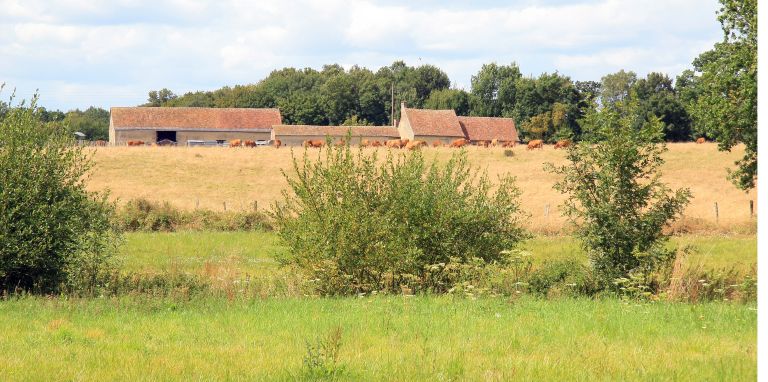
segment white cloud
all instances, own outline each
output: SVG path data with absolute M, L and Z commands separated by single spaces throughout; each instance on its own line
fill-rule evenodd
M 558 70 L 577 79 L 596 79 L 619 68 L 638 71 L 678 71 L 688 66 L 693 58 L 720 36 L 719 26 L 715 18 L 716 0 L 602 0 L 551 5 L 532 2 L 479 6 L 461 2 L 440 6 L 440 2 L 395 4 L 382 1 L 304 0 L 300 1 L 266 0 L 257 2 L 245 0 L 198 1 L 178 0 L 121 0 L 106 2 L 83 0 L 49 1 L 39 0 L 0 0 L 0 73 L 15 86 L 67 93 L 67 97 L 43 94 L 43 100 L 52 99 L 51 107 L 85 107 L 84 91 L 68 91 L 64 84 L 73 84 L 77 89 L 94 88 L 101 98 L 87 98 L 103 106 L 126 102 L 125 94 L 135 94 L 134 104 L 144 102 L 146 91 L 167 86 L 177 91 L 213 89 L 226 84 L 253 83 L 281 66 L 305 67 L 337 62 L 349 66 L 356 64 L 374 69 L 401 58 L 410 64 L 431 63 L 443 68 L 458 86 L 469 87 L 470 78 L 484 62 L 518 63 L 526 74 Z

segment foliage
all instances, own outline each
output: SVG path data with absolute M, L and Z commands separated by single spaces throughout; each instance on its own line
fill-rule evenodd
M 473 115 L 495 117 L 510 115 L 516 102 L 516 83 L 522 76 L 519 68 L 517 64 L 513 63 L 507 66 L 494 63 L 484 64 L 476 75 L 472 76 L 471 83 L 472 84 L 471 91 L 474 103 L 472 110 Z
M 434 90 L 427 99 L 424 104 L 424 109 L 434 109 L 439 110 L 450 109 L 455 111 L 457 115 L 462 116 L 469 115 L 470 111 L 471 97 L 466 91 L 455 89 Z
M 596 274 L 606 286 L 616 278 L 628 276 L 633 270 L 646 269 L 670 255 L 663 245 L 667 239 L 662 229 L 682 211 L 690 197 L 690 190 L 680 189 L 673 192 L 660 181 L 658 170 L 663 162 L 661 155 L 666 149 L 665 145 L 656 143 L 661 139 L 662 125 L 658 118 L 643 122 L 639 129 L 633 126 L 636 122 L 636 106 L 631 103 L 619 103 L 617 108 L 604 108 L 601 112 L 591 112 L 583 122 L 585 129 L 589 130 L 595 141 L 572 145 L 567 152 L 568 164 L 558 167 L 548 164 L 549 171 L 564 177 L 554 186 L 557 190 L 570 196 L 564 205 L 564 211 L 569 220 L 576 226 L 576 233 L 589 255 Z
M 512 248 L 526 236 L 520 226 L 519 192 L 512 177 L 504 177 L 495 185 L 469 165 L 465 153 L 455 155 L 446 163 L 433 162 L 428 164 L 419 151 L 408 154 L 389 154 L 381 162 L 375 153 L 355 152 L 346 146 L 324 150 L 324 157 L 311 160 L 306 150 L 301 160 L 294 157 L 293 174 L 286 176 L 291 190 L 284 191 L 284 201 L 273 206 L 272 215 L 280 236 L 290 250 L 290 255 L 282 261 L 298 266 L 317 282 L 318 290 L 324 294 L 351 293 L 390 290 L 399 290 L 401 285 L 413 285 L 424 279 L 427 266 L 457 259 L 462 262 L 477 258 L 487 263 L 504 260 L 501 251 Z
M 758 91 L 757 82 L 757 0 L 721 0 L 722 7 L 718 15 L 724 34 L 723 41 L 715 44 L 714 49 L 701 54 L 693 63 L 695 70 L 702 74 L 694 79 L 695 92 L 689 105 L 698 129 L 717 141 L 721 150 L 728 150 L 740 143 L 745 143 L 746 149 L 744 157 L 736 163 L 738 168 L 730 174 L 731 180 L 740 188 L 746 190 L 754 188 L 757 175 L 757 95 Z
M 314 344 L 307 341 L 306 346 L 306 354 L 303 359 L 302 379 L 314 380 L 334 380 L 346 371 L 344 367 L 339 361 L 339 354 L 342 343 L 342 328 L 337 326 L 324 338 L 317 338 Z
M 153 232 L 157 231 L 170 232 L 182 230 L 242 231 L 265 230 L 272 228 L 263 213 L 256 211 L 241 211 L 219 212 L 204 209 L 189 211 L 180 210 L 167 202 L 160 203 L 141 198 L 128 202 L 116 212 L 116 226 L 122 231 L 144 231 Z
M 632 71 L 627 72 L 622 69 L 616 73 L 608 74 L 602 77 L 600 88 L 600 105 L 604 107 L 611 107 L 627 99 L 630 95 L 630 91 L 637 80 L 637 75 Z
M 87 191 L 85 183 L 92 164 L 91 159 L 83 149 L 76 146 L 66 130 L 42 122 L 36 107 L 37 97 L 28 106 L 23 103 L 11 109 L 0 125 L 0 244 L 0 288 L 7 290 L 26 290 L 40 292 L 55 292 L 68 282 L 87 289 L 110 264 L 112 251 L 116 236 L 111 224 L 113 208 L 104 195 Z

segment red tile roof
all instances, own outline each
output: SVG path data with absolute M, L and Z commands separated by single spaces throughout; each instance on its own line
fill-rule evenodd
M 395 127 L 381 126 L 326 126 L 304 125 L 275 125 L 273 128 L 273 136 L 326 136 L 345 136 L 350 129 L 352 136 L 383 137 L 399 137 L 399 133 Z
M 269 129 L 273 125 L 278 125 L 282 123 L 279 109 L 233 108 L 165 107 L 111 107 L 111 113 L 112 125 L 117 129 L 175 128 L 180 129 L 248 130 L 253 129 Z
M 464 137 L 464 133 L 460 125 L 454 110 L 438 110 L 418 109 L 402 108 L 402 113 L 405 113 L 415 136 L 433 136 Z
M 459 116 L 458 119 L 462 127 L 466 133 L 467 139 L 472 141 L 483 140 L 489 140 L 497 139 L 503 141 L 518 141 L 518 136 L 514 120 L 510 118 L 482 117 L 467 117 Z

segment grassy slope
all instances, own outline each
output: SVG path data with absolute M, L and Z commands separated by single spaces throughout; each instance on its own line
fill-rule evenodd
M 278 265 L 274 259 L 276 254 L 284 253 L 285 249 L 279 245 L 277 236 L 272 233 L 250 232 L 180 232 L 176 233 L 134 233 L 126 235 L 126 241 L 121 250 L 121 256 L 126 270 L 149 271 L 178 270 L 188 272 L 197 273 L 213 266 L 243 273 L 256 274 L 275 269 Z M 754 236 L 701 236 L 688 235 L 673 238 L 672 245 L 694 245 L 697 251 L 687 260 L 691 263 L 700 263 L 710 268 L 721 268 L 733 266 L 744 271 L 756 265 L 757 258 L 757 243 Z M 573 258 L 586 259 L 576 240 L 570 237 L 537 237 L 523 244 L 523 248 L 531 252 L 536 263 Z
M 229 303 L 224 299 L 186 302 L 135 299 L 70 301 L 30 298 L 0 302 L 0 355 L 0 380 L 218 380 L 291 379 L 301 375 L 302 360 L 306 353 L 306 341 L 312 342 L 339 326 L 343 332 L 339 361 L 345 370 L 341 379 L 356 380 L 754 380 L 756 376 L 756 308 L 752 305 L 713 303 L 694 305 L 660 303 L 635 305 L 613 300 L 602 301 L 565 299 L 552 301 L 489 299 L 472 300 L 443 297 L 384 297 L 369 299 L 286 299 Z
M 149 147 L 143 148 L 109 147 L 95 149 L 96 169 L 88 185 L 95 190 L 110 189 L 113 197 L 125 200 L 141 197 L 170 202 L 182 208 L 194 208 L 199 203 L 199 207 L 221 210 L 225 201 L 229 209 L 249 208 L 255 200 L 262 209 L 277 199 L 286 184 L 280 169 L 291 168 L 290 149 L 168 148 Z M 726 180 L 726 169 L 741 156 L 743 148 L 739 147 L 728 153 L 719 152 L 714 144 L 697 145 L 692 143 L 669 144 L 670 151 L 665 155 L 667 162 L 663 168 L 664 179 L 671 187 L 691 187 L 694 198 L 685 213 L 688 224 L 696 226 L 715 225 L 713 203 L 718 202 L 721 227 L 739 227 L 750 224 L 748 201 L 755 198 L 756 192 L 744 193 L 738 190 Z M 528 151 L 520 147 L 514 148 L 514 157 L 504 157 L 502 149 L 469 148 L 468 153 L 473 163 L 489 172 L 493 180 L 497 174 L 509 172 L 517 176 L 523 195 L 523 206 L 531 215 L 531 227 L 543 231 L 556 231 L 562 227 L 563 220 L 556 209 L 564 197 L 551 189 L 556 177 L 543 171 L 542 167 L 544 162 L 564 163 L 562 150 L 553 150 L 550 146 L 542 150 Z M 447 148 L 437 149 L 431 148 L 425 151 L 428 157 L 434 156 L 444 161 L 455 151 Z M 545 205 L 550 205 L 550 216 L 544 217 Z

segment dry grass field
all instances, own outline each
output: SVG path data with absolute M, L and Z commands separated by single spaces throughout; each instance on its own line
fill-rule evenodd
M 228 209 L 249 209 L 256 200 L 259 208 L 266 208 L 280 197 L 280 192 L 287 185 L 280 169 L 291 169 L 291 150 L 286 148 L 233 149 L 229 148 L 106 147 L 95 149 L 94 157 L 96 164 L 89 186 L 95 190 L 110 190 L 112 198 L 123 201 L 141 197 L 159 201 L 167 201 L 184 209 L 203 208 L 222 210 L 225 202 Z M 695 231 L 720 231 L 753 232 L 756 221 L 749 216 L 749 200 L 756 200 L 756 192 L 743 193 L 726 180 L 726 170 L 744 153 L 741 146 L 730 152 L 719 152 L 715 144 L 668 144 L 669 150 L 665 155 L 666 163 L 663 168 L 663 180 L 673 187 L 689 187 L 694 196 L 680 224 Z M 467 149 L 470 160 L 478 167 L 488 171 L 492 178 L 503 173 L 510 173 L 516 176 L 523 192 L 522 203 L 525 210 L 531 214 L 530 228 L 538 232 L 553 232 L 562 229 L 564 221 L 558 208 L 565 198 L 551 188 L 557 177 L 542 170 L 545 162 L 564 164 L 564 152 L 548 146 L 543 150 L 527 151 L 523 146 L 516 146 L 512 157 L 504 156 L 504 149 L 471 147 Z M 428 158 L 448 159 L 455 150 L 447 148 L 429 148 L 424 151 Z M 717 202 L 719 211 L 719 221 L 715 220 L 714 206 Z M 302 155 L 303 149 L 294 149 L 295 155 Z M 550 214 L 544 216 L 548 205 Z M 386 149 L 379 149 L 383 156 Z

